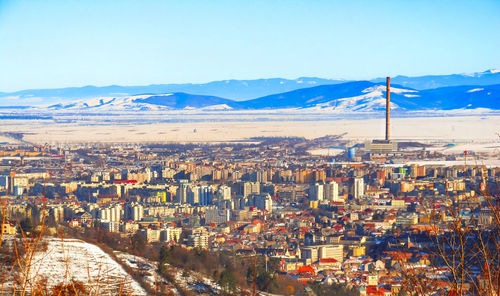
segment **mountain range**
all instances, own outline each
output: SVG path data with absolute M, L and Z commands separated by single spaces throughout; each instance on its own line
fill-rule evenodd
M 312 111 L 347 112 L 368 111 L 376 111 L 385 109 L 385 84 L 366 81 L 356 81 L 332 85 L 327 85 L 305 88 L 245 101 L 236 101 L 214 96 L 195 95 L 184 93 L 176 93 L 157 95 L 142 95 L 119 98 L 110 97 L 104 98 L 98 98 L 48 106 L 49 110 L 131 111 L 164 110 L 194 109 L 213 110 L 249 110 L 284 109 L 308 109 Z M 485 86 L 461 86 L 447 87 L 425 90 L 417 90 L 394 84 L 391 87 L 391 108 L 401 111 L 470 109 L 482 108 L 496 110 L 500 109 L 500 84 Z
M 416 77 L 398 76 L 391 78 L 392 82 L 403 86 L 421 90 L 441 87 L 467 85 L 485 85 L 500 84 L 500 70 L 489 69 L 490 70 L 468 74 L 435 75 L 429 75 Z M 371 80 L 373 82 L 380 82 L 385 81 L 385 77 Z
M 1 106 L 27 106 L 52 110 L 165 110 L 188 109 L 221 110 L 234 109 L 238 110 L 287 109 L 309 109 L 318 111 L 343 112 L 368 111 L 385 109 L 385 80 L 375 79 L 371 81 L 348 81 L 313 78 L 302 78 L 291 80 L 277 78 L 273 79 L 217 81 L 205 84 L 154 85 L 146 86 L 115 86 L 33 90 L 27 90 L 10 93 L 0 93 Z M 489 70 L 481 73 L 412 77 L 397 76 L 392 78 L 391 93 L 392 108 L 404 111 L 423 110 L 443 110 L 484 108 L 496 110 L 500 110 L 500 71 Z M 436 85 L 441 87 L 423 88 Z
M 27 102 L 28 104 L 37 103 L 56 103 L 62 101 L 100 97 L 121 97 L 142 94 L 157 94 L 174 93 L 178 92 L 202 95 L 222 97 L 238 101 L 256 98 L 271 94 L 289 91 L 306 87 L 329 84 L 335 84 L 345 82 L 344 80 L 336 80 L 311 77 L 302 77 L 294 80 L 278 78 L 249 80 L 230 80 L 216 81 L 203 84 L 158 84 L 143 86 L 123 86 L 115 85 L 98 87 L 94 86 L 74 87 L 51 89 L 33 89 L 10 92 L 0 92 L 0 99 L 8 99 L 12 101 L 16 101 L 20 104 Z

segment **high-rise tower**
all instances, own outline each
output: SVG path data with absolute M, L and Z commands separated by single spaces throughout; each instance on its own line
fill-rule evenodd
M 398 142 L 391 141 L 390 124 L 390 77 L 386 77 L 386 111 L 385 140 L 377 140 L 369 141 L 365 142 L 365 149 L 372 159 L 375 156 L 383 156 L 384 158 L 388 156 L 394 156 L 398 155 Z
M 386 84 L 386 130 L 385 139 L 386 141 L 390 141 L 390 77 L 387 77 Z

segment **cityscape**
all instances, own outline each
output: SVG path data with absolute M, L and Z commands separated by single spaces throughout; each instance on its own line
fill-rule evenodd
M 361 8 L 349 3 L 260 3 L 192 3 L 149 1 L 142 3 L 112 1 L 80 3 L 0 2 L 0 40 L 10 41 L 10 46 L 0 50 L 0 64 L 13 73 L 0 75 L 0 141 L 0 295 L 294 295 L 425 296 L 500 295 L 500 69 L 466 74 L 451 74 L 460 57 L 466 70 L 483 66 L 483 60 L 460 48 L 449 62 L 442 52 L 438 57 L 427 38 L 411 31 L 424 45 L 407 56 L 386 53 L 387 39 L 366 55 L 374 60 L 368 70 L 356 63 L 361 59 L 351 35 L 343 35 L 344 28 L 322 13 L 327 12 L 343 20 L 367 8 L 384 15 L 389 8 L 404 14 L 393 21 L 408 29 L 420 23 L 434 39 L 434 24 L 452 45 L 456 31 L 435 20 L 416 20 L 408 16 L 441 15 L 462 27 L 456 16 L 469 16 L 463 20 L 489 32 L 500 28 L 499 20 L 489 17 L 500 11 L 498 3 L 480 0 L 472 12 L 468 3 L 457 2 L 455 12 L 432 12 L 426 8 L 435 3 L 382 3 Z M 82 56 L 78 64 L 64 65 L 64 54 L 44 53 L 54 67 L 40 67 L 42 56 L 22 62 L 18 72 L 13 65 L 17 50 L 26 51 L 21 35 L 27 31 L 38 49 L 53 48 L 33 34 L 37 21 L 54 36 L 65 36 L 63 48 Z M 326 49 L 344 53 L 322 64 L 313 57 L 301 57 L 302 51 L 325 58 L 322 48 L 290 20 L 296 13 L 305 17 L 296 22 L 321 33 L 333 32 L 347 44 L 325 42 Z M 313 43 L 296 47 L 287 62 L 307 65 L 289 67 L 282 63 L 283 73 L 266 68 L 273 58 L 279 61 L 287 52 L 274 53 L 273 41 L 288 43 L 300 37 Z M 154 55 L 170 49 L 188 70 L 179 71 L 171 60 L 172 71 L 162 73 L 163 59 L 154 67 L 141 51 Z M 420 50 L 430 57 L 423 67 L 442 74 L 424 75 L 412 59 Z M 240 56 L 254 54 L 245 37 L 264 47 L 261 58 L 249 63 Z M 66 35 L 71 29 L 103 43 L 96 48 Z M 126 53 L 132 77 L 111 60 Z M 259 38 L 235 34 L 230 23 L 219 23 L 217 16 L 234 23 L 243 33 L 259 32 Z M 500 66 L 497 50 L 481 56 L 491 67 Z M 380 66 L 376 58 L 387 60 L 392 56 L 412 64 Z M 239 51 L 228 53 L 210 42 L 221 37 L 231 50 L 235 43 Z M 366 32 L 371 23 L 358 22 L 346 31 Z M 253 79 L 233 74 L 232 58 L 247 66 L 237 70 Z M 281 21 L 298 30 L 298 35 L 282 33 Z M 157 48 L 142 47 L 146 37 L 158 38 Z M 249 15 L 269 26 L 268 33 L 259 24 L 249 25 Z M 497 36 L 485 42 L 496 50 L 500 42 Z M 349 78 L 317 78 L 313 73 L 336 75 Z M 282 9 L 274 24 L 267 12 Z M 300 72 L 308 75 L 296 79 L 259 77 L 290 77 Z M 449 50 L 449 45 L 436 42 L 439 52 Z M 169 47 L 172 40 L 179 41 L 179 52 Z M 204 59 L 198 66 L 185 62 L 189 59 Z M 228 63 L 211 67 L 210 58 Z M 135 35 L 138 44 L 122 43 Z M 166 42 L 158 27 L 171 35 Z M 183 17 L 194 17 L 191 28 Z M 214 46 L 223 52 L 211 57 Z M 85 63 L 96 69 L 87 74 Z M 62 20 L 68 21 L 68 28 L 59 27 Z M 207 53 L 189 51 L 198 46 Z M 121 19 L 137 20 L 133 26 Z M 369 41 L 372 33 L 360 33 Z M 349 72 L 351 65 L 358 65 L 357 71 Z M 183 33 L 167 31 L 174 26 Z M 18 19 L 29 20 L 24 28 Z M 73 18 L 60 17 L 62 11 Z M 377 26 L 385 26 L 377 16 Z M 343 68 L 347 56 L 350 64 Z

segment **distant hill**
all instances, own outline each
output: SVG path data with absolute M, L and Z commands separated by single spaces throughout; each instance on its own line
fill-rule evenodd
M 58 89 L 26 90 L 10 93 L 0 93 L 0 108 L 26 108 L 26 106 L 52 110 L 134 110 L 138 111 L 180 109 L 226 110 L 231 109 L 269 109 L 304 108 L 336 112 L 372 111 L 385 109 L 385 77 L 371 81 L 344 81 L 305 77 L 293 80 L 281 79 L 236 80 L 218 81 L 205 84 L 174 84 L 139 86 L 119 86 L 70 88 Z M 436 109 L 441 110 L 487 108 L 500 111 L 500 71 L 490 70 L 481 73 L 414 77 L 399 76 L 392 78 L 392 107 L 401 110 L 417 110 Z
M 227 109 L 240 108 L 240 103 L 231 100 L 213 96 L 194 95 L 183 93 L 171 93 L 173 94 L 151 95 L 145 95 L 133 96 L 122 98 L 107 97 L 76 101 L 51 105 L 46 108 L 53 110 L 78 110 L 101 111 L 105 110 L 124 111 L 130 110 L 143 111 L 181 109 L 198 109 L 207 107 L 213 110 L 222 110 Z
M 318 105 L 331 104 L 335 104 L 334 102 L 339 99 L 352 97 L 362 95 L 364 90 L 377 84 L 367 81 L 357 81 L 355 82 L 350 82 L 334 85 L 326 85 L 301 89 L 283 93 L 266 96 L 259 98 L 242 102 L 240 103 L 247 108 L 252 109 L 264 109 L 287 108 L 301 108 L 314 107 Z
M 142 86 L 123 86 L 115 85 L 99 87 L 95 86 L 73 87 L 53 89 L 34 89 L 5 93 L 0 92 L 0 105 L 8 105 L 5 103 L 20 105 L 38 105 L 42 104 L 46 105 L 55 104 L 76 100 L 93 98 L 98 97 L 122 97 L 145 94 L 187 93 L 201 95 L 214 96 L 226 98 L 238 101 L 251 99 L 271 94 L 284 92 L 301 88 L 320 85 L 343 83 L 343 80 L 334 80 L 310 77 L 312 78 L 303 77 L 293 80 L 279 78 L 248 80 L 232 80 L 216 81 L 203 84 L 162 84 Z
M 385 106 L 385 83 L 375 83 L 367 81 L 358 81 L 334 85 L 328 85 L 302 89 L 246 101 L 240 103 L 247 108 L 254 109 L 297 108 L 306 108 L 327 109 L 339 111 L 370 111 L 383 110 Z M 485 86 L 461 86 L 447 87 L 425 90 L 416 90 L 396 84 L 391 84 L 391 102 L 393 108 L 410 111 L 415 110 L 436 109 L 441 110 L 486 108 L 500 110 L 500 84 Z
M 169 95 L 155 95 L 145 98 L 135 99 L 134 102 L 170 107 L 175 109 L 194 108 L 202 108 L 210 106 L 225 105 L 232 108 L 238 108 L 240 104 L 232 100 L 222 98 L 213 96 L 195 95 L 184 93 L 174 93 Z
M 463 86 L 445 87 L 419 91 L 420 97 L 415 98 L 414 103 L 418 106 L 424 106 L 427 108 L 441 109 L 446 110 L 464 108 L 470 109 L 479 108 L 486 108 L 498 110 L 500 109 L 500 84 L 483 86 L 478 85 L 472 86 Z
M 500 70 L 487 70 L 487 71 L 469 74 L 434 75 L 429 75 L 416 77 L 398 76 L 391 78 L 391 82 L 397 84 L 407 87 L 421 90 L 428 89 L 451 86 L 470 85 L 487 85 L 500 84 Z M 371 80 L 373 82 L 381 82 L 385 81 L 385 77 Z
M 136 110 L 140 111 L 153 110 L 195 109 L 216 110 L 243 109 L 251 110 L 274 109 L 308 109 L 320 111 L 343 112 L 351 112 L 362 111 L 367 112 L 385 110 L 386 83 L 375 83 L 367 81 L 357 81 L 331 85 L 324 85 L 296 90 L 245 101 L 235 101 L 219 97 L 178 93 L 158 95 L 148 95 L 132 96 L 124 98 L 98 98 L 53 105 L 48 108 L 55 110 Z M 487 86 L 462 86 L 448 87 L 425 90 L 416 90 L 395 84 L 391 84 L 391 100 L 392 108 L 403 111 L 426 110 L 432 109 L 441 110 L 485 108 L 500 110 L 500 84 Z

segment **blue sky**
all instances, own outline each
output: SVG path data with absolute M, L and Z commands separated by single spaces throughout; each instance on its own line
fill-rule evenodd
M 381 76 L 439 74 L 473 72 L 500 67 L 500 1 L 443 1 L 403 1 L 332 1 L 311 0 L 303 1 L 286 0 L 282 1 L 220 1 L 216 0 L 194 1 L 89 1 L 46 1 L 0 0 L 0 92 L 32 88 L 48 88 L 90 85 L 140 85 L 162 83 L 206 82 L 215 80 L 268 78 L 273 77 L 296 78 L 300 76 L 315 76 L 329 78 L 366 79 Z

